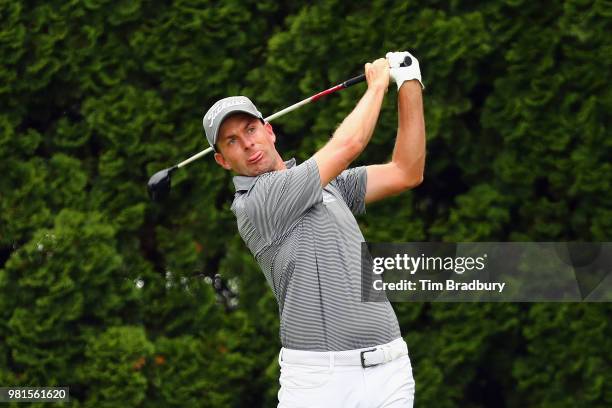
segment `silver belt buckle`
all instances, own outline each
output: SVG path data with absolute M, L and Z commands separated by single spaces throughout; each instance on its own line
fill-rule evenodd
M 365 361 L 365 357 L 364 354 L 368 352 L 372 352 L 377 351 L 377 348 L 372 348 L 374 349 L 365 350 L 360 352 L 360 354 L 361 364 L 363 368 L 373 367 L 381 364 L 381 363 L 366 365 Z

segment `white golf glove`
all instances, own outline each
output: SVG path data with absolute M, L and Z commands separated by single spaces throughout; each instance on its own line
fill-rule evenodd
M 406 51 L 403 52 L 387 52 L 386 57 L 390 66 L 390 75 L 397 84 L 398 92 L 402 84 L 406 81 L 415 79 L 418 80 L 423 90 L 425 88 L 422 82 L 420 68 L 418 60 L 413 55 Z M 408 66 L 401 66 L 401 64 L 410 62 Z M 410 57 L 407 61 L 406 57 Z

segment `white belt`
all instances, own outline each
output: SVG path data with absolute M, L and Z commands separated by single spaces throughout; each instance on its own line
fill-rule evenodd
M 295 364 L 321 366 L 333 365 L 344 366 L 359 366 L 366 368 L 375 366 L 389 362 L 403 356 L 408 355 L 408 349 L 404 340 L 401 337 L 387 344 L 352 350 L 322 352 L 314 351 L 307 351 L 282 348 L 279 354 L 279 361 Z

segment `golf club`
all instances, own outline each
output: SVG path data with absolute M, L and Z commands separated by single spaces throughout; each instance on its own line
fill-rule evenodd
M 160 201 L 167 197 L 171 188 L 171 174 L 178 169 L 204 156 L 213 151 L 213 147 L 209 147 L 204 150 L 181 162 L 176 165 L 157 172 L 150 178 L 147 185 L 150 198 L 154 201 Z M 365 79 L 365 73 L 357 76 L 307 98 L 269 116 L 263 119 L 265 122 L 269 122 L 294 110 L 304 105 L 317 100 L 325 96 L 364 81 Z M 405 60 L 399 66 L 407 66 L 411 65 L 412 61 L 410 57 L 406 56 Z

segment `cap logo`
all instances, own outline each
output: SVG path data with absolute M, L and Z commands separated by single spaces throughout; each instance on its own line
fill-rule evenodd
M 227 100 L 221 101 L 218 105 L 213 107 L 206 118 L 209 120 L 209 127 L 211 127 L 216 117 L 226 108 L 234 106 L 243 104 L 246 102 L 244 98 L 237 97 L 239 98 L 234 98 Z

